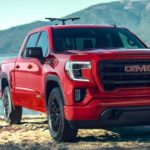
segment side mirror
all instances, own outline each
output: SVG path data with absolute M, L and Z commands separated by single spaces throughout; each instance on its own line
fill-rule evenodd
M 43 58 L 43 54 L 42 49 L 41 47 L 30 47 L 26 48 L 26 57 L 36 58 L 41 59 L 39 58 Z

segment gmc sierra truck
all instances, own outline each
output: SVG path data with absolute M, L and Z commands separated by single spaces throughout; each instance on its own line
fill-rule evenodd
M 32 31 L 27 35 L 22 46 L 17 58 L 8 59 L 1 64 L 1 94 L 4 107 L 4 112 L 5 120 L 10 124 L 19 124 L 22 117 L 22 107 L 46 113 L 48 117 L 48 123 L 51 135 L 57 142 L 74 140 L 77 135 L 78 129 L 83 128 L 102 128 L 127 126 L 150 125 L 150 49 L 134 34 L 125 28 L 113 26 L 81 25 L 59 25 L 57 26 L 48 26 L 39 28 Z

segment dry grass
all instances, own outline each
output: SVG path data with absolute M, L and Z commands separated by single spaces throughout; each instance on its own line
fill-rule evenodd
M 83 150 L 87 149 L 91 150 L 106 149 L 114 150 L 118 149 L 122 150 L 123 149 L 140 149 L 138 150 L 145 149 L 150 149 L 150 127 L 140 127 L 124 128 L 109 130 L 80 130 L 78 136 L 77 141 L 73 143 L 62 143 L 60 144 L 53 141 L 50 136 L 47 123 L 46 122 L 46 117 L 44 116 L 29 116 L 27 117 L 23 117 L 22 123 L 19 125 L 14 125 L 10 126 L 5 123 L 1 118 L 0 121 L 0 149 L 5 150 L 18 150 L 22 149 L 39 150 L 51 149 L 68 150 L 75 150 L 75 149 L 79 150 Z

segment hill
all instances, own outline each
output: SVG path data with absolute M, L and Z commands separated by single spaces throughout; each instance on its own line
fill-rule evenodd
M 148 44 L 150 44 L 150 32 L 149 28 L 150 24 L 150 16 L 149 18 L 150 10 L 150 0 L 123 0 L 114 2 L 108 3 L 106 3 L 95 5 L 78 12 L 74 13 L 68 16 L 80 16 L 80 23 L 83 24 L 87 23 L 90 24 L 103 24 L 110 25 L 115 24 L 118 26 L 123 26 L 128 28 L 134 32 Z
M 115 23 L 118 26 L 122 26 L 126 27 L 130 29 L 134 32 L 144 41 L 148 44 L 150 44 L 150 29 L 149 31 L 150 19 L 149 15 L 150 13 L 150 0 L 144 0 L 140 1 L 140 0 L 135 1 L 131 0 L 120 0 L 122 1 L 118 1 L 109 3 L 101 3 L 97 5 L 95 5 L 75 13 L 69 15 L 66 17 L 75 17 L 77 16 L 81 18 L 80 20 L 75 22 L 77 24 L 105 24 L 110 25 Z M 28 24 L 23 25 L 14 27 L 11 28 L 6 30 L 0 31 L 0 54 L 7 54 L 18 53 L 19 50 L 25 36 L 28 32 L 35 28 L 47 25 L 51 25 L 50 24 L 49 22 L 35 21 L 35 22 Z M 69 25 L 72 22 L 68 22 Z
M 23 25 L 14 27 L 11 28 L 6 30 L 0 31 L 0 54 L 11 54 L 18 53 L 18 52 L 25 37 L 28 32 L 38 27 L 45 26 L 51 24 L 48 22 L 37 21 L 29 24 L 27 24 Z

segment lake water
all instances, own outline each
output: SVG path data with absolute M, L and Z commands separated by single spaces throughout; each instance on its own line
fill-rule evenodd
M 16 54 L 9 55 L 3 54 L 5 55 L 1 55 L 0 58 L 0 64 L 1 64 L 3 60 L 10 58 L 12 58 L 16 57 Z M 26 115 L 36 115 L 40 113 L 38 113 L 27 109 L 23 109 L 23 114 Z M 0 100 L 0 116 L 4 115 L 3 114 L 3 107 L 1 99 Z

